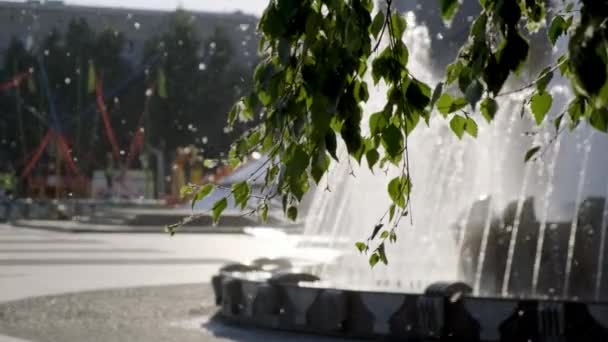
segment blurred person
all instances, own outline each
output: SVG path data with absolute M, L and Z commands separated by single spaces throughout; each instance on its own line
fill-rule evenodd
M 0 202 L 4 207 L 4 214 L 5 220 L 9 220 L 11 216 L 14 198 L 14 194 L 16 183 L 16 178 L 15 171 L 11 164 L 9 163 L 7 168 L 0 174 Z

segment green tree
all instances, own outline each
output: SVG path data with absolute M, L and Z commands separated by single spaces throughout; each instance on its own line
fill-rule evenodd
M 21 82 L 19 86 L 3 92 L 0 97 L 0 105 L 3 114 L 3 127 L 7 128 L 2 140 L 8 143 L 10 154 L 10 160 L 16 161 L 16 167 L 21 167 L 23 163 L 23 158 L 36 143 L 43 125 L 42 119 L 35 111 L 32 113 L 33 109 L 25 106 L 26 104 L 36 102 L 37 100 L 37 94 L 29 89 L 28 82 Z M 13 36 L 4 54 L 4 64 L 2 67 L 2 82 L 6 82 L 13 79 L 21 74 L 29 73 L 35 67 L 36 63 L 34 56 L 28 51 L 22 42 Z M 30 86 L 34 84 L 29 83 Z
M 127 41 L 124 34 L 111 28 L 107 28 L 97 34 L 93 43 L 93 53 L 88 63 L 90 63 L 84 71 L 86 82 L 82 86 L 90 89 L 90 72 L 86 70 L 91 68 L 94 73 L 94 81 L 102 81 L 105 97 L 117 90 L 121 91 L 110 98 L 106 98 L 105 104 L 120 149 L 126 151 L 136 128 L 137 120 L 143 108 L 141 99 L 144 91 L 136 84 L 127 89 L 119 88 L 131 75 L 133 67 L 123 55 Z M 101 156 L 111 151 L 112 147 L 105 136 L 104 129 L 100 124 L 100 113 L 95 113 L 92 119 L 93 123 L 90 128 L 90 151 L 94 151 L 92 156 Z M 141 96 L 136 97 L 137 101 L 130 101 L 132 94 L 128 91 L 132 88 L 136 88 Z M 95 94 L 88 89 L 91 94 L 89 98 L 89 103 L 93 103 Z M 104 166 L 97 163 L 96 167 Z
M 269 198 L 282 198 L 286 215 L 294 220 L 297 215 L 297 206 L 312 181 L 318 182 L 336 158 L 337 139 L 342 139 L 351 158 L 358 162 L 365 158 L 370 168 L 386 164 L 398 166 L 403 172 L 389 182 L 388 195 L 392 201 L 384 223 L 372 228 L 368 240 L 357 244 L 357 248 L 370 254 L 370 264 L 387 261 L 384 251 L 385 242 L 396 240 L 395 227 L 400 218 L 407 214 L 412 183 L 409 176 L 408 137 L 421 121 L 428 121 L 435 109 L 448 120 L 458 138 L 465 134 L 477 136 L 477 124 L 468 112 L 468 107 L 479 108 L 487 122 L 492 122 L 498 106 L 496 98 L 513 92 L 532 91 L 525 101 L 537 124 L 549 120 L 546 116 L 552 104 L 551 94 L 545 89 L 555 73 L 569 81 L 575 95 L 565 112 L 554 118 L 556 129 L 566 118 L 573 129 L 584 119 L 600 131 L 608 131 L 607 33 L 608 2 L 591 0 L 557 2 L 556 8 L 547 8 L 545 0 L 480 0 L 480 12 L 472 19 L 467 40 L 463 42 L 456 59 L 446 67 L 442 83 L 429 85 L 415 78 L 407 68 L 409 53 L 402 37 L 408 24 L 405 17 L 394 8 L 393 0 L 383 0 L 375 10 L 371 0 L 305 0 L 271 0 L 257 27 L 261 35 L 260 53 L 264 57 L 254 73 L 254 90 L 235 105 L 229 115 L 229 123 L 261 116 L 261 122 L 235 142 L 231 155 L 233 164 L 241 163 L 253 149 L 270 155 L 265 177 L 267 185 L 276 185 L 260 203 L 258 210 L 262 217 L 266 215 Z M 502 90 L 508 78 L 517 76 L 522 67 L 529 63 L 530 45 L 528 38 L 546 26 L 547 39 L 553 46 L 562 35 L 568 40 L 568 50 L 555 64 L 545 66 L 533 81 L 514 91 Z M 384 109 L 370 116 L 370 135 L 361 134 L 362 105 L 369 100 L 367 78 L 369 73 L 374 83 L 385 82 L 388 90 Z M 458 11 L 461 2 L 455 0 L 439 0 L 436 5 L 445 23 L 449 23 Z M 234 186 L 232 193 L 237 203 L 248 203 L 250 186 L 245 182 Z M 212 213 L 217 219 L 223 206 L 218 202 Z M 527 152 L 526 159 L 532 159 L 541 147 Z M 202 197 L 199 188 L 190 188 L 196 199 Z M 370 249 L 372 239 L 377 247 Z M 388 228 L 379 235 L 383 226 Z M 371 70 L 367 67 L 371 58 Z
M 88 82 L 87 78 L 89 63 L 92 62 L 95 49 L 96 34 L 85 19 L 81 18 L 73 19 L 69 22 L 65 36 L 67 54 L 65 63 L 73 67 L 74 72 L 70 80 L 71 86 L 68 91 L 69 97 L 72 101 L 68 110 L 72 113 L 80 113 L 83 109 L 86 103 L 91 100 L 87 87 Z M 75 125 L 74 146 L 76 155 L 80 155 L 82 151 L 88 151 L 90 141 L 83 138 L 94 132 L 89 131 L 90 125 L 83 124 L 85 120 L 81 117 L 77 117 Z M 85 159 L 82 163 L 86 163 Z
M 201 38 L 189 14 L 180 10 L 171 15 L 169 29 L 158 37 L 154 37 L 146 42 L 144 60 L 160 58 L 160 62 L 150 70 L 147 82 L 149 86 L 156 84 L 156 95 L 151 106 L 149 122 L 154 145 L 158 146 L 164 144 L 168 151 L 175 151 L 176 147 L 189 145 L 194 142 L 201 143 L 201 137 L 210 142 L 203 146 L 206 156 L 218 157 L 220 153 L 228 150 L 230 143 L 235 138 L 224 132 L 225 123 L 224 115 L 238 98 L 251 89 L 247 80 L 251 79 L 241 65 L 240 61 L 236 56 L 232 41 L 221 28 L 215 28 L 214 32 L 205 39 Z
M 163 98 L 156 100 L 150 110 L 150 135 L 155 138 L 153 142 L 157 147 L 163 139 L 169 150 L 173 150 L 178 146 L 184 146 L 194 141 L 195 135 L 188 127 L 195 119 L 195 114 L 198 110 L 195 105 L 198 99 L 198 67 L 200 60 L 198 53 L 201 47 L 201 40 L 186 12 L 178 11 L 171 15 L 169 29 L 159 37 L 155 37 L 146 42 L 145 46 L 144 59 L 160 58 L 160 62 L 149 71 L 147 84 L 151 88 L 155 82 L 157 93 Z

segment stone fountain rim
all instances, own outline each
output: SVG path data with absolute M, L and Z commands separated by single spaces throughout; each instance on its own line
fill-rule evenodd
M 232 272 L 220 272 L 219 275 L 225 279 L 234 279 L 244 283 L 251 283 L 261 285 L 267 285 L 278 286 L 284 288 L 294 288 L 310 290 L 317 290 L 321 291 L 332 290 L 350 293 L 362 294 L 379 295 L 410 296 L 420 296 L 437 297 L 441 295 L 420 293 L 408 292 L 384 291 L 380 290 L 358 289 L 320 286 L 306 286 L 310 282 L 288 283 L 272 283 L 268 281 L 270 278 L 259 280 L 242 277 Z M 601 301 L 569 299 L 533 297 L 507 297 L 491 296 L 475 295 L 463 293 L 461 298 L 472 299 L 489 300 L 501 302 L 535 302 L 567 304 L 576 303 L 590 305 L 606 305 L 608 308 L 608 300 L 599 300 Z
M 464 294 L 456 287 L 450 286 L 458 283 L 439 283 L 432 291 L 423 293 L 412 293 L 334 288 L 325 286 L 307 286 L 299 283 L 262 279 L 252 279 L 230 272 L 220 271 L 212 280 L 220 316 L 229 322 L 245 326 L 282 331 L 349 338 L 372 339 L 401 337 L 410 338 L 435 339 L 453 331 L 464 324 L 466 331 L 478 334 L 476 341 L 500 341 L 503 337 L 502 326 L 512 320 L 533 320 L 537 326 L 531 331 L 545 337 L 564 336 L 573 329 L 593 331 L 600 336 L 599 340 L 608 340 L 608 303 L 603 301 L 561 300 L 556 299 L 477 296 Z M 572 329 L 568 324 L 574 317 L 586 312 L 588 319 L 583 323 L 575 319 Z M 414 326 L 412 331 L 393 330 Z M 399 319 L 399 326 L 394 326 L 394 319 Z M 414 318 L 407 316 L 410 312 L 415 314 Z M 359 327 L 362 318 L 367 320 Z M 533 314 L 523 315 L 524 311 Z

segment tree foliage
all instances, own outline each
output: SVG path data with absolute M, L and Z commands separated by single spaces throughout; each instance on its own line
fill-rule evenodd
M 205 146 L 207 156 L 217 157 L 228 148 L 229 143 L 222 145 L 221 141 L 226 141 L 226 133 L 221 129 L 225 126 L 224 115 L 231 106 L 246 91 L 250 90 L 251 71 L 244 67 L 240 61 L 233 43 L 223 28 L 217 26 L 212 34 L 204 40 L 189 14 L 183 11 L 177 11 L 171 15 L 168 28 L 164 33 L 146 40 L 143 63 L 157 57 L 160 61 L 150 70 L 148 84 L 155 80 L 159 96 L 150 107 L 150 121 L 151 143 L 156 146 L 164 146 L 170 151 L 174 151 L 177 147 L 190 145 L 195 141 L 200 144 L 200 137 L 203 136 L 216 144 Z
M 468 36 L 457 57 L 446 69 L 443 81 L 436 85 L 425 84 L 408 69 L 408 47 L 402 38 L 408 24 L 404 15 L 394 10 L 391 0 L 380 1 L 377 9 L 370 0 L 271 0 L 258 25 L 261 38 L 259 50 L 263 59 L 254 72 L 254 90 L 235 105 L 227 118 L 230 124 L 260 116 L 261 122 L 236 142 L 231 153 L 234 164 L 242 163 L 252 151 L 259 151 L 270 156 L 265 174 L 266 185 L 273 188 L 259 204 L 261 214 L 271 198 L 281 198 L 286 216 L 295 220 L 297 205 L 310 187 L 310 180 L 318 183 L 332 162 L 338 162 L 337 141 L 342 140 L 350 157 L 360 164 L 364 158 L 370 168 L 393 164 L 402 172 L 390 181 L 387 191 L 392 203 L 386 214 L 372 230 L 368 240 L 355 245 L 362 252 L 369 252 L 371 266 L 386 261 L 385 242 L 397 240 L 395 229 L 400 219 L 408 214 L 409 195 L 414 185 L 409 177 L 408 138 L 421 121 L 428 123 L 433 112 L 442 115 L 459 138 L 466 134 L 476 138 L 477 124 L 467 111 L 479 108 L 484 119 L 492 124 L 498 109 L 496 98 L 515 92 L 527 91 L 526 103 L 537 124 L 544 123 L 553 100 L 547 88 L 554 75 L 558 73 L 570 82 L 575 95 L 564 114 L 558 116 L 557 129 L 566 114 L 573 128 L 583 119 L 599 130 L 606 131 L 608 122 L 607 41 L 608 2 L 592 0 L 558 2 L 557 8 L 548 8 L 543 0 L 480 0 L 481 12 L 473 19 Z M 553 65 L 548 65 L 533 82 L 519 89 L 505 91 L 505 82 L 513 75 L 517 75 L 528 60 L 530 50 L 529 35 L 546 31 L 546 39 L 553 45 L 563 38 L 568 41 L 568 51 Z M 385 82 L 387 89 L 387 100 L 382 110 L 369 116 L 370 134 L 362 134 L 363 105 L 369 100 L 369 83 Z M 459 0 L 439 0 L 437 5 L 445 22 L 449 23 L 458 10 Z M 532 158 L 537 149 L 526 154 L 526 160 Z

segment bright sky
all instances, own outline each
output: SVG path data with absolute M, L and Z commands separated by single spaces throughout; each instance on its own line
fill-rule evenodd
M 160 9 L 173 10 L 179 6 L 184 9 L 217 12 L 232 12 L 239 10 L 245 13 L 260 16 L 270 0 L 63 0 L 67 4 L 73 4 L 89 6 L 119 7 L 153 9 Z M 11 0 L 15 2 L 20 0 Z

